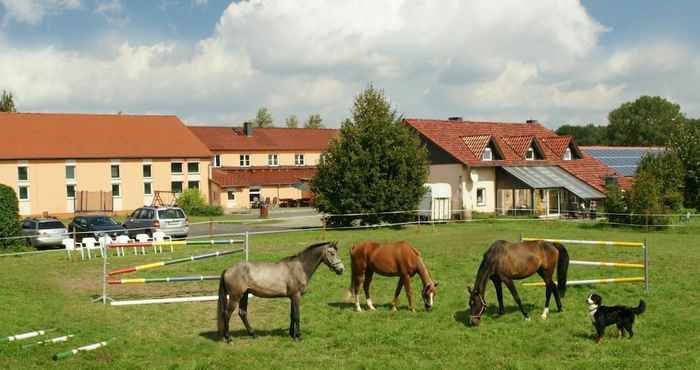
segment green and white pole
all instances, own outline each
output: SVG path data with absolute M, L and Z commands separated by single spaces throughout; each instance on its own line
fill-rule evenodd
M 44 345 L 58 343 L 67 341 L 71 338 L 75 336 L 71 334 L 72 335 L 60 336 L 62 337 L 57 337 L 42 341 L 39 341 L 34 343 L 23 345 L 22 348 L 25 349 L 40 345 Z
M 114 340 L 114 337 L 112 339 L 105 341 L 92 344 L 84 346 L 78 348 L 63 352 L 56 353 L 53 357 L 54 360 L 59 360 L 67 358 L 82 352 L 92 351 L 105 346 Z
M 0 337 L 0 342 L 9 342 L 26 339 L 38 336 L 43 335 L 50 331 L 57 330 L 55 329 L 44 329 L 46 330 L 41 330 L 29 332 L 25 333 L 17 334 L 13 336 L 4 337 Z

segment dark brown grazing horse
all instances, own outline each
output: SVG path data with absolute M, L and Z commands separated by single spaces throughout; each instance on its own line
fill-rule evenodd
M 422 295 L 426 310 L 430 311 L 432 308 L 438 282 L 434 282 L 418 251 L 406 241 L 382 244 L 374 241 L 366 241 L 353 247 L 350 253 L 351 257 L 351 269 L 352 273 L 351 280 L 350 295 L 355 297 L 356 311 L 361 312 L 359 294 L 359 287 L 363 284 L 367 305 L 370 310 L 375 310 L 371 300 L 369 287 L 374 273 L 385 276 L 398 276 L 399 279 L 392 302 L 392 310 L 396 310 L 397 301 L 402 287 L 405 287 L 410 310 L 415 312 L 411 286 L 411 277 L 418 273 L 423 283 Z
M 249 335 L 255 337 L 255 334 L 248 321 L 247 314 L 248 297 L 249 293 L 258 297 L 267 298 L 290 297 L 291 305 L 289 335 L 296 340 L 301 338 L 300 325 L 300 300 L 313 274 L 322 262 L 339 275 L 345 270 L 343 264 L 337 252 L 337 242 L 323 242 L 308 247 L 296 255 L 287 257 L 276 263 L 264 262 L 241 262 L 225 270 L 221 275 L 217 313 L 219 334 L 230 343 L 229 328 L 230 317 L 238 306 L 240 317 Z
M 541 316 L 545 321 L 548 317 L 550 297 L 553 292 L 559 312 L 562 308 L 560 298 L 565 296 L 569 259 L 568 252 L 562 244 L 543 241 L 531 241 L 512 243 L 502 240 L 498 240 L 492 244 L 484 255 L 476 277 L 474 290 L 469 286 L 470 323 L 475 326 L 479 325 L 481 316 L 487 307 L 484 299 L 487 280 L 491 279 L 495 287 L 498 301 L 498 315 L 504 314 L 501 282 L 505 284 L 510 291 L 525 319 L 529 320 L 528 314 L 524 310 L 513 281 L 526 278 L 537 272 L 546 284 L 546 298 L 545 307 Z M 555 268 L 557 272 L 557 285 L 553 282 L 552 278 Z

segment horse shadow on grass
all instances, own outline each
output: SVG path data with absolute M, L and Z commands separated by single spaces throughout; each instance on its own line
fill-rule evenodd
M 355 302 L 332 302 L 327 304 L 328 306 L 333 308 L 342 309 L 355 310 Z M 392 307 L 391 303 L 374 303 L 374 307 L 379 311 L 391 311 Z M 408 305 L 397 305 L 397 311 L 408 311 Z M 363 311 L 368 311 L 366 304 L 361 305 Z M 416 310 L 422 310 L 422 304 L 416 306 Z
M 255 330 L 256 337 L 270 337 L 274 336 L 281 337 L 289 337 L 289 331 L 284 329 L 280 328 L 279 329 L 265 330 Z M 199 336 L 208 340 L 216 342 L 223 341 L 222 337 L 221 337 L 217 331 L 207 331 L 199 333 Z M 230 335 L 233 340 L 246 338 L 249 339 L 255 339 L 252 337 L 250 337 L 244 329 L 230 331 Z
M 498 319 L 502 316 L 506 315 L 513 314 L 521 315 L 519 308 L 515 305 L 511 306 L 505 306 L 504 309 L 505 313 L 502 315 L 498 315 L 497 311 L 498 309 L 496 305 L 489 305 L 485 311 L 482 315 L 482 319 L 486 317 L 492 319 Z M 465 325 L 466 326 L 470 326 L 469 317 L 470 319 L 470 311 L 468 307 L 464 310 L 460 310 L 456 311 L 453 315 L 454 320 Z M 532 316 L 532 312 L 535 306 L 534 304 L 523 304 L 524 307 L 528 315 Z

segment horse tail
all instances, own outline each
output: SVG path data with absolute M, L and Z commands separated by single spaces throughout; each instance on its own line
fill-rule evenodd
M 228 333 L 225 332 L 227 318 L 228 304 L 228 293 L 224 279 L 226 271 L 225 269 L 221 275 L 219 287 L 219 293 L 217 309 L 217 323 L 218 331 L 221 336 L 226 336 Z
M 569 255 L 566 249 L 562 244 L 558 243 L 554 243 L 559 253 L 557 265 L 557 282 L 559 294 L 563 298 L 566 292 L 567 276 L 568 269 L 569 263 Z
M 644 300 L 640 300 L 638 307 L 634 308 L 631 309 L 631 310 L 635 315 L 639 315 L 643 313 L 645 311 L 646 305 Z
M 353 262 L 355 248 L 362 244 L 358 244 L 358 245 L 353 246 L 350 251 L 351 262 L 350 265 L 351 269 L 350 278 L 350 286 L 348 290 L 346 291 L 345 302 L 351 302 L 354 300 L 355 296 L 354 292 L 355 292 L 354 276 L 355 270 L 355 266 Z

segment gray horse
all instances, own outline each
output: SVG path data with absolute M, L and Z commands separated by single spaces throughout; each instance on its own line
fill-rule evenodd
M 249 336 L 256 336 L 248 321 L 247 315 L 248 293 L 263 298 L 270 298 L 289 297 L 291 301 L 291 317 L 289 331 L 289 335 L 296 340 L 300 339 L 300 300 L 313 274 L 322 262 L 339 275 L 345 270 L 337 249 L 337 241 L 314 244 L 306 248 L 296 255 L 285 258 L 276 263 L 262 262 L 241 262 L 226 270 L 222 273 L 219 290 L 218 309 L 218 332 L 227 342 L 231 341 L 229 334 L 229 319 L 238 306 L 239 315 Z

